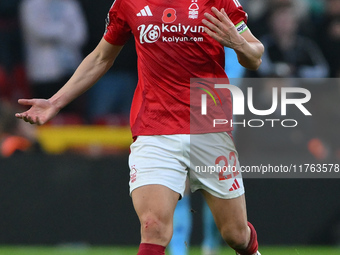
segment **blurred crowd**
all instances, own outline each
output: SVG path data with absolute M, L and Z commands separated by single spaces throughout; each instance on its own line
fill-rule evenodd
M 90 0 L 0 0 L 0 107 L 4 109 L 11 107 L 16 110 L 16 103 L 18 98 L 38 97 L 49 98 L 68 80 L 80 62 L 98 43 L 104 32 L 106 15 L 113 0 L 104 0 L 94 3 Z M 254 34 L 262 41 L 266 48 L 262 65 L 258 71 L 244 72 L 243 77 L 282 78 L 340 78 L 340 0 L 240 0 L 249 16 L 248 24 Z M 129 108 L 137 81 L 137 59 L 134 47 L 134 41 L 131 39 L 122 51 L 113 68 L 99 81 L 97 85 L 64 109 L 62 113 L 52 120 L 52 124 L 99 124 L 128 125 Z M 340 93 L 340 85 L 336 82 L 321 93 L 319 86 L 311 89 L 320 95 L 313 108 L 320 112 L 318 116 L 325 118 L 326 111 L 339 117 L 336 104 Z M 324 155 L 327 147 L 335 147 L 334 151 L 340 159 L 340 146 L 331 138 L 332 131 L 318 138 L 328 142 L 320 142 Z M 272 86 L 263 85 L 261 93 L 265 95 Z M 323 125 L 312 125 L 318 131 L 322 133 Z M 0 118 L 0 126 L 4 119 Z M 334 97 L 334 103 L 329 99 Z
M 68 80 L 82 60 L 95 46 L 101 38 L 105 29 L 105 19 L 112 2 L 111 0 L 97 2 L 94 9 L 92 1 L 84 0 L 3 0 L 0 4 L 0 99 L 15 104 L 18 98 L 49 98 Z M 70 124 L 93 123 L 109 121 L 126 124 L 128 121 L 129 107 L 137 80 L 136 55 L 134 49 L 134 43 L 132 39 L 125 47 L 114 68 L 107 73 L 95 88 L 66 107 L 60 117 L 53 121 L 59 124 Z

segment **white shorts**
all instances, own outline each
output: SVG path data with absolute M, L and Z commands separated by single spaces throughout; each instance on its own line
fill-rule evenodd
M 190 187 L 192 192 L 201 189 L 205 190 L 216 197 L 225 199 L 229 199 L 238 197 L 244 193 L 244 189 L 237 152 L 232 139 L 226 132 L 221 133 L 210 133 L 204 134 L 139 136 L 136 140 L 130 147 L 131 151 L 129 159 L 130 173 L 130 195 L 134 189 L 142 186 L 156 184 L 163 185 L 178 193 L 183 197 L 185 188 L 186 178 L 188 175 L 190 182 Z

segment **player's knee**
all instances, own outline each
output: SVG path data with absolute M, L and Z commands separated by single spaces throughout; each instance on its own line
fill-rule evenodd
M 158 216 L 154 214 L 148 213 L 148 214 L 141 217 L 141 226 L 142 238 L 144 242 L 153 243 L 156 241 L 158 243 L 166 244 L 170 242 L 172 233 L 171 222 L 170 224 L 165 220 Z
M 222 237 L 228 244 L 231 248 L 236 249 L 245 249 L 248 245 L 250 239 L 250 235 L 249 230 L 247 226 L 243 227 L 230 229 L 232 228 L 227 228 L 229 227 L 222 228 L 221 233 Z

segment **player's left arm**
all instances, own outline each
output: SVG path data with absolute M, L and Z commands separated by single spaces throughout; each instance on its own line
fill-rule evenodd
M 264 51 L 264 46 L 248 29 L 241 34 L 239 34 L 235 26 L 228 16 L 223 8 L 219 11 L 216 7 L 212 7 L 212 12 L 217 16 L 215 17 L 208 13 L 204 14 L 206 18 L 202 20 L 203 24 L 206 25 L 205 32 L 214 39 L 224 46 L 234 49 L 238 57 L 239 63 L 245 68 L 253 70 L 257 70 L 261 64 L 262 61 L 261 58 Z

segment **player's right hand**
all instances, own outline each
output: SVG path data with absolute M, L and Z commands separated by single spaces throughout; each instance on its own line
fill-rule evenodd
M 27 106 L 31 106 L 32 107 L 28 110 L 24 112 L 20 113 L 16 113 L 15 116 L 16 117 L 32 124 L 42 125 L 44 124 L 54 117 L 59 111 L 59 109 L 55 106 L 48 100 L 44 99 L 19 99 L 18 102 L 19 104 Z

